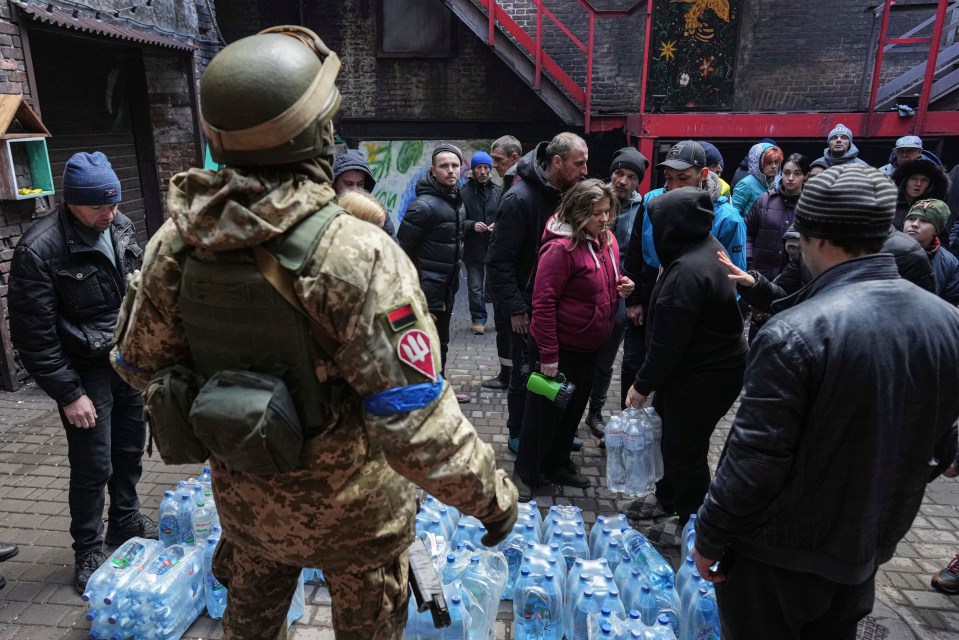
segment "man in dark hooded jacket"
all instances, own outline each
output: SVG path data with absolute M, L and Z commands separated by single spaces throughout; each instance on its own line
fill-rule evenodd
M 548 219 L 554 212 L 564 191 L 585 176 L 588 151 L 585 141 L 575 134 L 565 132 L 557 135 L 549 143 L 541 142 L 517 164 L 517 180 L 502 198 L 488 255 L 487 270 L 487 288 L 505 316 L 510 318 L 512 331 L 510 340 L 512 368 L 508 393 L 508 410 L 509 448 L 516 453 L 518 449 L 526 392 L 526 379 L 529 373 L 525 347 L 529 329 L 533 285 L 540 243 Z
M 648 213 L 653 224 L 653 241 L 663 269 L 650 298 L 647 322 L 647 355 L 626 398 L 626 406 L 641 407 L 653 390 L 656 394 L 653 405 L 663 420 L 662 451 L 665 472 L 655 491 L 662 516 L 676 513 L 678 517 L 659 521 L 646 532 L 648 539 L 663 546 L 677 546 L 683 526 L 702 503 L 710 480 L 707 458 L 710 437 L 720 419 L 726 414 L 740 392 L 747 350 L 735 288 L 715 258 L 725 247 L 710 233 L 714 217 L 713 204 L 707 191 L 692 186 L 668 191 L 649 202 Z
M 426 298 L 430 313 L 434 318 L 441 344 L 442 367 L 445 371 L 450 333 L 450 324 L 455 297 L 459 284 L 459 270 L 463 254 L 465 215 L 457 183 L 459 179 L 462 165 L 462 152 L 452 144 L 442 144 L 433 149 L 430 172 L 418 181 L 416 187 L 417 197 L 408 207 L 397 234 L 399 243 L 417 269 L 421 288 Z
M 366 160 L 360 151 L 348 148 L 345 152 L 336 156 L 333 166 L 333 186 L 337 196 L 350 189 L 364 189 L 372 195 L 376 182 Z M 388 213 L 383 224 L 383 230 L 396 240 L 396 230 Z

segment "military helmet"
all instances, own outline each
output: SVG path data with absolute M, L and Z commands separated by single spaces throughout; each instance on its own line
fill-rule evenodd
M 202 125 L 210 145 L 212 158 L 219 163 L 244 166 L 286 164 L 328 153 L 330 120 L 340 105 L 340 95 L 334 83 L 340 67 L 339 59 L 312 30 L 296 26 L 277 26 L 239 40 L 227 46 L 211 60 L 200 83 L 200 97 Z

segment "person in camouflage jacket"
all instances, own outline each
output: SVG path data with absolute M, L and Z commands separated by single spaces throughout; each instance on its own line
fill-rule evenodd
M 330 407 L 330 418 L 320 434 L 305 442 L 300 467 L 287 473 L 252 475 L 233 471 L 213 456 L 213 492 L 224 532 L 214 560 L 214 573 L 230 590 L 224 621 L 225 639 L 286 637 L 285 616 L 302 567 L 322 567 L 329 584 L 337 639 L 401 638 L 407 612 L 407 548 L 414 537 L 414 483 L 446 502 L 486 524 L 490 546 L 509 533 L 517 516 L 516 488 L 496 465 L 492 447 L 479 439 L 440 374 L 439 340 L 412 264 L 396 243 L 378 229 L 346 214 L 332 220 L 302 271 L 293 280 L 297 300 L 336 348 L 329 358 L 316 358 L 313 368 L 319 382 L 340 378 L 350 387 L 347 399 Z M 201 259 L 225 251 L 245 250 L 281 235 L 334 199 L 328 155 L 321 155 L 299 163 L 253 169 L 191 170 L 173 177 L 167 198 L 171 216 L 148 244 L 142 270 L 120 310 L 113 360 L 119 374 L 132 385 L 145 389 L 154 374 L 172 365 L 192 362 L 179 304 L 183 264 L 188 254 Z M 272 38 L 270 46 L 296 47 L 271 35 L 246 38 Z M 405 405 L 397 397 L 409 391 Z M 323 139 L 332 134 L 326 124 Z

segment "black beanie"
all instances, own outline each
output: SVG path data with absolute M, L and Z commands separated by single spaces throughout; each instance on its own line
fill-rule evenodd
M 618 150 L 614 154 L 610 169 L 610 175 L 618 168 L 624 168 L 634 171 L 642 182 L 649 164 L 646 157 L 636 149 L 631 147 L 626 147 Z
M 453 144 L 443 143 L 434 148 L 431 155 L 431 163 L 439 153 L 447 152 L 452 153 L 457 156 L 462 164 L 463 160 L 463 156 L 461 150 Z
M 896 210 L 897 190 L 894 184 L 881 172 L 863 163 L 849 163 L 835 166 L 807 181 L 796 205 L 794 225 L 799 232 L 807 236 L 830 239 L 864 240 L 886 238 Z

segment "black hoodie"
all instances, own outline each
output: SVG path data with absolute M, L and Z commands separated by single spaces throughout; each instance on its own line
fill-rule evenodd
M 747 349 L 734 285 L 717 259 L 717 252 L 725 249 L 710 233 L 714 214 L 708 191 L 693 187 L 685 187 L 669 191 L 650 201 L 648 211 L 653 227 L 653 242 L 664 269 L 652 293 L 647 320 L 647 356 L 634 384 L 635 389 L 644 395 L 661 388 L 675 377 L 689 373 L 737 368 L 744 365 Z
M 444 311 L 452 302 L 459 284 L 458 271 L 463 252 L 465 214 L 458 188 L 445 189 L 437 183 L 431 174 L 427 174 L 416 183 L 417 198 L 408 207 L 398 231 L 398 242 L 417 268 L 421 288 L 427 300 L 430 311 Z
M 562 192 L 551 185 L 546 176 L 547 161 L 546 156 L 547 142 L 540 142 L 536 148 L 522 157 L 517 164 L 517 180 L 501 199 L 487 261 L 487 291 L 507 316 L 528 313 L 531 308 L 533 284 L 541 239 L 547 222 L 558 206 Z

